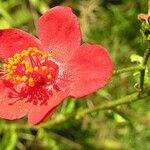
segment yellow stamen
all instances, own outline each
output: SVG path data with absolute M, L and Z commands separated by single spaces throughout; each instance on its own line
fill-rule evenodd
M 15 66 L 13 66 L 12 69 L 14 70 L 18 67 Z
M 39 67 L 38 69 L 38 66 L 36 66 L 32 69 L 35 71 L 38 71 Z
M 52 79 L 52 75 L 50 74 L 48 74 L 47 77 L 48 79 Z
M 41 68 L 44 72 L 47 68 L 47 66 L 41 66 Z
M 18 81 L 20 81 L 21 77 L 20 76 L 16 76 L 15 80 Z
M 9 75 L 6 75 L 5 79 L 8 80 L 12 77 L 8 74 Z
M 21 77 L 21 81 L 25 82 L 26 80 L 27 82 L 28 77 L 24 75 L 24 76 Z
M 13 66 L 10 64 L 9 64 L 7 65 L 7 69 L 9 69 Z
M 7 64 L 4 63 L 3 66 L 5 70 L 7 68 Z
M 28 80 L 29 83 L 27 84 L 31 87 L 35 86 L 34 85 L 34 80 L 31 76 Z
M 47 54 L 43 54 L 42 57 L 44 59 L 48 57 L 48 55 Z
M 8 59 L 7 63 L 3 64 L 3 67 L 7 73 L 5 77 L 6 80 L 10 80 L 15 83 L 20 83 L 24 82 L 28 84 L 29 86 L 33 87 L 35 84 L 34 78 L 32 78 L 32 76 L 34 73 L 34 71 L 42 71 L 40 70 L 46 71 L 47 67 L 46 65 L 41 66 L 40 63 L 37 62 L 37 65 L 35 65 L 38 60 L 38 59 L 42 61 L 43 60 L 44 62 L 46 58 L 52 57 L 52 54 L 48 53 L 49 54 L 44 54 L 42 51 L 35 47 L 29 47 L 28 49 L 22 50 L 22 51 L 17 53 L 13 56 L 9 58 Z M 52 79 L 52 75 L 51 74 L 47 74 L 47 79 Z M 22 73 L 22 75 L 17 74 L 19 70 L 19 68 Z M 22 66 L 19 66 L 19 64 L 22 64 Z M 32 61 L 31 59 L 33 59 L 33 63 Z M 36 59 L 37 56 L 37 61 Z M 35 61 L 34 59 L 35 57 Z M 31 57 L 33 58 L 30 58 Z

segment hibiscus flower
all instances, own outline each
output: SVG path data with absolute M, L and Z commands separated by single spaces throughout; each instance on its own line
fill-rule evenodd
M 64 98 L 70 97 L 79 98 L 95 92 L 106 84 L 111 77 L 113 65 L 111 60 L 105 48 L 99 45 L 85 44 L 81 45 L 81 34 L 79 24 L 76 17 L 70 8 L 63 6 L 57 6 L 47 11 L 44 15 L 39 18 L 38 25 L 38 29 L 39 39 L 19 29 L 8 29 L 0 30 L 0 57 L 4 62 L 0 69 L 0 117 L 11 120 L 22 118 L 27 115 L 28 117 L 28 122 L 32 124 L 38 124 L 53 113 L 58 105 L 59 105 L 63 102 Z

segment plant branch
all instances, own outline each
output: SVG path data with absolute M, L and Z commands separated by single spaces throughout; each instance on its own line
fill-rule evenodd
M 145 53 L 144 53 L 142 66 L 145 67 L 147 64 L 148 59 L 150 55 L 150 48 L 146 49 Z M 144 87 L 144 81 L 145 73 L 145 69 L 143 69 L 142 71 L 141 69 L 140 83 L 140 91 L 143 91 Z
M 137 65 L 138 66 L 134 66 L 120 69 L 114 70 L 113 75 L 117 75 L 123 73 L 133 71 L 138 71 L 142 70 L 140 71 L 145 70 L 145 66 Z
M 148 0 L 148 14 L 150 17 L 150 0 Z
M 49 128 L 55 125 L 61 124 L 62 123 L 68 120 L 73 118 L 77 119 L 81 119 L 82 118 L 86 115 L 93 112 L 107 109 L 111 109 L 116 107 L 120 105 L 129 104 L 132 102 L 133 102 L 146 98 L 150 95 L 150 89 L 147 90 L 145 90 L 140 97 L 138 92 L 136 92 L 134 93 L 119 99 L 115 100 L 113 100 L 104 104 L 99 105 L 93 108 L 89 108 L 85 109 L 82 111 L 81 110 L 76 112 L 72 114 L 67 116 L 57 117 L 54 119 L 49 121 L 36 126 L 20 124 L 10 124 L 6 124 L 2 127 L 7 130 L 8 130 L 12 127 L 18 130 L 23 129 L 32 129 L 37 130 L 41 128 Z
M 83 146 L 69 139 L 54 132 L 48 131 L 48 133 L 47 134 L 51 137 L 63 143 L 68 145 L 72 148 L 76 149 L 77 150 L 82 150 L 85 148 Z
M 138 100 L 143 99 L 149 96 L 147 93 L 148 93 L 148 91 L 144 93 L 143 94 L 143 95 L 139 97 L 139 93 L 137 92 L 134 93 L 119 99 L 111 101 L 101 105 L 95 107 L 91 109 L 91 108 L 86 109 L 83 111 L 79 112 L 76 116 L 77 119 L 79 119 L 83 117 L 87 114 L 97 111 L 107 109 L 111 109 L 120 105 L 127 104 L 128 104 L 132 102 L 134 102 Z

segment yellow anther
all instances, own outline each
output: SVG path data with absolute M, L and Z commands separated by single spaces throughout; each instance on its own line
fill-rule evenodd
M 24 50 L 20 53 L 25 53 L 27 51 L 25 50 Z
M 17 67 L 16 66 L 12 66 L 12 68 L 14 71 Z
M 21 53 L 21 57 L 24 57 L 26 55 L 23 53 Z
M 30 46 L 27 50 L 28 52 L 29 50 L 29 52 L 33 50 L 32 46 L 31 48 Z
M 29 61 L 24 61 L 24 64 L 30 64 Z
M 11 76 L 13 74 L 13 70 L 10 70 L 9 73 Z
M 26 69 L 25 74 L 28 74 L 30 72 L 27 70 Z
M 39 67 L 38 69 L 38 66 L 36 66 L 32 69 L 35 71 L 38 71 Z
M 28 61 L 24 61 L 25 68 L 28 70 L 30 70 L 31 67 L 29 62 Z
M 14 58 L 20 58 L 20 54 L 18 53 L 17 52 L 14 56 Z
M 25 82 L 26 80 L 27 82 L 28 77 L 24 75 L 24 76 L 21 77 L 21 81 Z
M 35 83 L 34 85 L 34 82 L 32 83 L 27 84 L 31 87 L 34 87 Z
M 35 81 L 34 80 L 31 76 L 28 80 L 30 84 L 31 83 Z
M 17 54 L 14 55 L 14 58 L 13 63 L 16 64 L 21 60 L 21 55 L 17 53 Z
M 15 65 L 18 64 L 19 61 L 17 60 L 19 59 L 15 59 L 14 62 Z
M 13 66 L 9 64 L 8 64 L 7 67 L 7 69 L 9 69 Z
M 5 80 L 8 80 L 12 77 L 9 75 L 10 74 L 6 75 Z
M 25 74 L 32 73 L 33 71 L 34 70 L 30 67 L 26 69 Z
M 21 63 L 21 64 L 25 64 L 25 60 L 24 59 Z
M 15 79 L 16 81 L 20 81 L 21 79 L 21 77 L 20 76 L 16 76 Z
M 47 68 L 47 66 L 41 66 L 41 68 L 44 72 Z
M 7 69 L 8 74 L 11 70 L 12 69 Z
M 4 69 L 7 71 L 5 78 L 9 80 L 9 79 L 14 81 L 15 82 L 23 82 L 28 81 L 26 82 L 30 85 L 28 86 L 34 86 L 34 79 L 32 77 L 28 78 L 28 74 L 33 72 L 34 71 L 38 71 L 40 69 L 44 71 L 47 69 L 47 66 L 44 65 L 40 67 L 38 66 L 34 66 L 33 68 L 31 64 L 32 64 L 30 56 L 32 57 L 33 55 L 33 60 L 36 56 L 40 58 L 39 59 L 43 58 L 47 58 L 51 56 L 51 54 L 44 54 L 42 51 L 35 47 L 29 47 L 28 49 L 22 50 L 23 51 L 17 53 L 13 56 L 9 58 L 6 64 L 3 64 Z M 23 76 L 19 76 L 15 70 L 18 68 L 19 69 L 18 67 L 23 67 L 25 74 Z M 47 75 L 47 78 L 50 79 L 53 77 L 51 75 Z M 22 66 L 17 66 L 20 64 L 22 64 Z
M 9 59 L 8 57 L 8 62 L 11 61 L 13 61 L 13 58 L 11 56 Z
M 43 54 L 42 57 L 44 59 L 48 57 L 47 54 Z
M 27 51 L 23 54 L 26 56 L 29 56 L 29 53 L 31 52 Z
M 25 67 L 28 71 L 30 69 L 30 65 L 29 64 L 25 64 Z
M 37 50 L 37 48 L 35 47 L 31 48 L 34 50 Z
M 13 60 L 9 60 L 8 62 L 11 66 L 12 65 L 14 64 Z
M 31 76 L 28 80 L 29 83 L 27 84 L 31 87 L 35 86 L 34 85 L 34 80 Z
M 50 53 L 47 54 L 48 57 L 52 57 L 52 54 Z
M 52 79 L 52 75 L 50 74 L 48 74 L 47 77 L 48 79 Z
M 34 56 L 35 54 L 35 52 L 31 52 L 31 56 Z
M 8 68 L 7 67 L 7 64 L 3 64 L 4 69 Z

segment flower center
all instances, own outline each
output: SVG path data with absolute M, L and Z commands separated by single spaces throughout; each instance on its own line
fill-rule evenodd
M 52 57 L 52 55 L 48 53 L 48 54 L 43 53 L 42 51 L 34 47 L 31 47 L 26 50 L 24 50 L 19 53 L 17 53 L 13 56 L 9 58 L 8 57 L 7 63 L 3 64 L 5 75 L 4 79 L 14 84 L 18 84 L 23 83 L 30 87 L 38 86 L 39 85 L 52 84 L 57 77 L 58 75 L 58 65 L 49 59 L 53 58 Z

